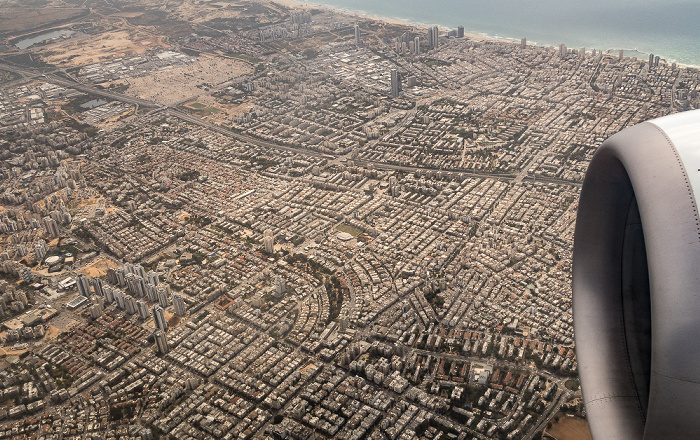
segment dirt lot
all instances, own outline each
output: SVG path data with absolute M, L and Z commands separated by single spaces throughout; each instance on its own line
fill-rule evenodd
M 26 349 L 19 350 L 15 350 L 10 346 L 6 346 L 8 347 L 0 348 L 0 357 L 1 355 L 12 356 L 18 356 L 26 352 L 28 350 Z
M 50 340 L 55 340 L 57 336 L 61 333 L 61 330 L 57 328 L 52 325 L 49 325 L 48 329 L 45 335 L 45 339 Z
M 241 76 L 253 73 L 254 68 L 246 62 L 233 59 L 205 57 L 200 57 L 198 62 L 186 66 L 157 71 L 150 75 L 128 79 L 130 85 L 126 93 L 134 96 L 168 105 L 174 104 L 205 93 L 204 88 L 214 86 Z M 118 85 L 121 82 L 113 82 Z
M 248 101 L 241 103 L 232 103 L 227 100 L 220 97 L 214 97 L 210 95 L 208 96 L 200 96 L 196 102 L 204 104 L 208 107 L 201 111 L 196 113 L 197 116 L 206 120 L 217 123 L 226 123 L 230 121 L 232 117 L 241 115 L 245 113 L 253 111 L 257 107 L 254 102 Z M 217 111 L 211 111 L 211 108 L 215 108 Z
M 103 33 L 96 36 L 83 35 L 43 47 L 40 53 L 43 60 L 47 63 L 62 67 L 69 67 L 82 66 L 129 55 L 139 54 L 158 47 L 163 47 L 162 38 L 153 36 L 136 30 L 118 30 Z
M 558 440 L 592 440 L 587 421 L 581 418 L 564 415 L 561 415 L 558 422 L 554 423 L 551 429 L 547 429 L 547 434 Z
M 110 260 L 105 258 L 100 258 L 88 266 L 87 266 L 80 271 L 83 274 L 89 277 L 95 277 L 106 276 L 108 268 L 116 268 L 120 265 Z
M 80 199 L 77 203 L 75 207 L 79 208 L 87 206 L 95 206 L 99 204 L 104 199 L 101 197 L 92 197 L 84 199 Z

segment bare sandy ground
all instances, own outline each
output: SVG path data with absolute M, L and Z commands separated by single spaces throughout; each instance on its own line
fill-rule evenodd
M 61 41 L 44 47 L 40 50 L 40 54 L 46 63 L 62 67 L 81 66 L 126 56 L 139 54 L 158 47 L 162 47 L 162 38 L 135 30 L 118 30 L 100 34 L 95 36 L 85 35 Z
M 81 199 L 79 200 L 75 208 L 79 208 L 89 206 L 95 206 L 99 204 L 104 199 L 101 197 L 89 197 L 91 198 Z
M 0 1 L 0 29 L 4 32 L 15 32 L 19 35 L 24 34 L 27 30 L 40 28 L 62 20 L 67 20 L 82 15 L 86 10 L 79 8 L 54 8 L 46 7 L 42 8 L 6 7 L 9 6 L 19 6 L 22 4 L 13 5 L 9 2 L 4 2 Z
M 82 269 L 80 272 L 86 276 L 91 277 L 100 277 L 106 275 L 109 268 L 117 268 L 119 265 L 111 260 L 104 258 L 100 258 L 91 264 Z
M 562 415 L 559 420 L 551 427 L 553 428 L 547 430 L 547 434 L 559 440 L 592 440 L 587 421 L 581 418 Z
M 61 333 L 61 330 L 56 327 L 52 325 L 49 325 L 44 338 L 50 340 L 55 340 L 57 336 Z
M 213 87 L 228 81 L 254 72 L 254 68 L 246 61 L 224 58 L 205 57 L 201 56 L 198 62 L 185 66 L 158 71 L 143 77 L 128 79 L 129 87 L 126 93 L 134 96 L 168 105 L 179 103 L 197 97 L 206 93 L 205 87 Z M 123 83 L 119 81 L 114 84 Z
M 175 7 L 172 13 L 176 16 L 183 20 L 196 23 L 202 23 L 210 20 L 222 18 L 234 18 L 247 16 L 243 11 L 250 5 L 250 1 L 231 0 L 221 1 L 212 1 L 200 0 L 196 2 L 185 1 Z M 286 15 L 287 12 L 277 6 L 283 2 L 274 2 L 257 0 L 257 2 L 278 12 L 279 14 Z M 276 21 L 279 16 L 263 14 L 255 16 L 259 24 L 264 24 Z

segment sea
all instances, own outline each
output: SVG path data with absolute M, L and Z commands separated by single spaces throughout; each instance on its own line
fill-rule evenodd
M 573 49 L 585 47 L 588 52 L 593 49 L 617 52 L 622 48 L 626 55 L 646 59 L 651 52 L 668 62 L 688 66 L 700 66 L 700 0 L 441 0 L 301 0 L 307 4 L 316 4 L 369 16 L 400 20 L 418 25 L 437 25 L 442 28 L 455 29 L 459 25 L 464 26 L 465 32 L 503 39 L 517 41 L 524 37 L 531 44 L 559 47 L 560 42 Z

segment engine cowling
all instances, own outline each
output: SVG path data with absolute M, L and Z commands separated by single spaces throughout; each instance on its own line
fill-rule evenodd
M 576 350 L 583 395 L 593 439 L 700 439 L 700 220 L 697 197 L 700 193 L 700 109 L 664 117 L 637 125 L 612 136 L 602 144 L 592 159 L 582 187 L 575 232 L 573 258 L 573 309 Z

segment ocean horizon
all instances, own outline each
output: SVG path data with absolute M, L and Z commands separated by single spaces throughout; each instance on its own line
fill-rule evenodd
M 504 40 L 519 41 L 524 37 L 531 44 L 556 47 L 561 43 L 574 49 L 613 51 L 624 50 L 626 55 L 646 59 L 651 52 L 668 62 L 688 66 L 700 67 L 700 27 L 697 22 L 700 12 L 700 0 L 666 0 L 663 4 L 649 0 L 619 0 L 578 2 L 574 0 L 539 0 L 528 2 L 513 0 L 384 0 L 303 0 L 306 4 L 324 6 L 353 13 L 387 19 L 399 20 L 421 26 L 437 25 L 442 28 L 455 29 L 460 25 L 464 26 L 465 32 Z

